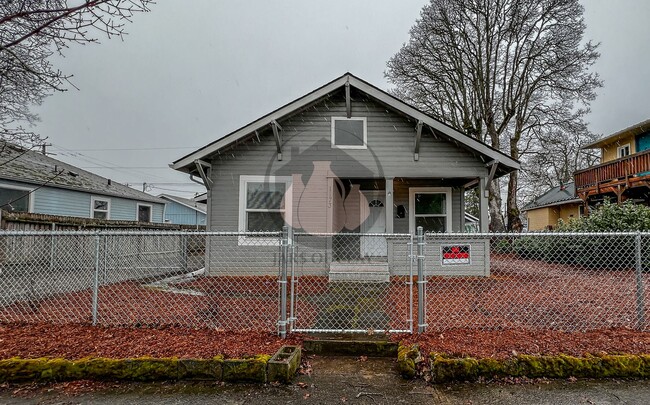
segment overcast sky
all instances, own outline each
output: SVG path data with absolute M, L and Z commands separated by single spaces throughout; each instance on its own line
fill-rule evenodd
M 100 45 L 72 46 L 56 64 L 62 71 L 74 75 L 73 82 L 78 88 L 51 96 L 36 110 L 42 118 L 36 129 L 54 145 L 49 149 L 57 158 L 114 180 L 141 188 L 145 181 L 151 194 L 167 193 L 190 197 L 202 189 L 189 181 L 188 177 L 166 167 L 169 163 L 335 78 L 348 71 L 382 88 L 389 88 L 383 74 L 387 61 L 408 39 L 408 33 L 426 0 L 376 1 L 329 1 L 325 2 L 291 1 L 191 0 L 181 1 L 159 0 L 150 13 L 137 15 L 124 40 L 103 40 Z M 649 118 L 650 62 L 650 2 L 645 0 L 584 0 L 588 39 L 601 43 L 601 57 L 595 68 L 605 82 L 589 116 L 590 127 L 595 133 L 606 135 Z

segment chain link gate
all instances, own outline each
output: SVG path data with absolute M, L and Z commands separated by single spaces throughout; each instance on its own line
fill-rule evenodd
M 289 295 L 288 303 L 281 304 L 281 312 L 288 304 L 289 316 L 280 318 L 280 330 L 282 335 L 285 319 L 291 332 L 362 333 L 413 332 L 413 281 L 414 261 L 412 236 L 408 234 L 331 233 L 296 233 L 291 235 L 287 232 L 286 267 L 282 267 L 280 278 L 281 290 Z

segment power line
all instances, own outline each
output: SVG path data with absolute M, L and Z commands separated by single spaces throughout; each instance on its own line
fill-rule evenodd
M 119 166 L 111 162 L 106 161 L 98 158 L 93 157 L 77 152 L 70 150 L 59 145 L 54 145 L 58 148 L 66 151 L 71 153 L 70 157 L 77 158 L 88 163 L 99 165 L 103 168 L 132 175 L 135 171 L 128 171 L 119 169 Z M 149 173 L 139 172 L 135 173 L 145 176 L 149 176 L 156 177 L 160 179 L 165 180 L 163 177 L 155 175 Z M 93 160 L 87 160 L 91 158 Z M 101 164 L 104 163 L 104 165 Z
M 59 148 L 63 150 L 74 152 L 102 151 L 135 151 L 158 150 L 166 150 L 189 149 L 197 149 L 201 147 L 197 146 L 190 146 L 168 147 L 160 147 L 138 148 L 105 148 L 83 149 L 71 149 L 61 148 L 55 145 L 55 148 Z

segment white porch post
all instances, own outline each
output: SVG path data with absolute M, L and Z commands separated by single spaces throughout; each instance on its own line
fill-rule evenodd
M 386 192 L 385 201 L 386 229 L 386 233 L 394 233 L 393 220 L 394 191 L 393 188 L 394 177 L 386 177 L 385 180 L 385 194 Z
M 480 232 L 485 233 L 489 231 L 488 202 L 488 198 L 487 179 L 484 177 L 479 177 L 479 195 L 480 217 Z

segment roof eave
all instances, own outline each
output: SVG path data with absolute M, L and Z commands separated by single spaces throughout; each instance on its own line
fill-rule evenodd
M 196 160 L 205 158 L 238 140 L 269 124 L 274 120 L 278 120 L 307 104 L 313 102 L 344 85 L 349 80 L 350 85 L 364 92 L 394 109 L 421 121 L 427 125 L 452 139 L 490 158 L 499 162 L 503 175 L 520 169 L 520 162 L 494 149 L 429 116 L 425 113 L 347 72 L 342 76 L 302 97 L 295 100 L 235 131 L 170 164 L 170 168 L 187 173 L 192 173 L 192 166 Z

